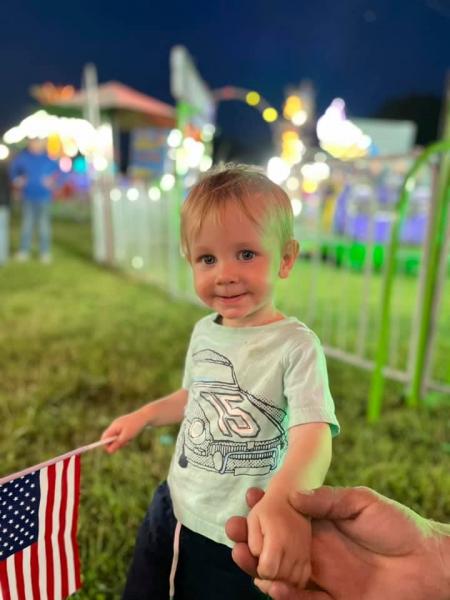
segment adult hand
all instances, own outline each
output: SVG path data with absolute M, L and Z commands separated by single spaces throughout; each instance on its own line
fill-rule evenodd
M 305 590 L 296 589 L 281 581 L 270 582 L 257 580 L 258 586 L 276 600 L 381 600 L 448 600 L 450 596 L 450 535 L 447 526 L 428 521 L 402 505 L 366 488 L 337 488 L 324 487 L 307 494 L 297 493 L 290 498 L 292 506 L 301 513 L 312 517 L 312 574 L 310 583 Z M 227 524 L 226 531 L 230 538 L 236 542 L 233 552 L 234 561 L 248 573 L 256 576 L 256 559 L 252 557 L 246 544 L 247 535 L 245 518 L 232 517 Z M 247 493 L 247 501 L 251 507 L 262 497 L 262 492 L 254 489 Z

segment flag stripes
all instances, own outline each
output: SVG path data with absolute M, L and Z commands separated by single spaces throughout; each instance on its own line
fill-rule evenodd
M 81 586 L 78 548 L 76 536 L 77 528 L 80 482 L 80 455 L 74 455 L 40 470 L 39 475 L 39 483 L 40 499 L 37 519 L 38 525 L 37 538 L 31 543 L 24 537 L 24 548 L 0 561 L 0 600 L 64 600 Z M 0 487 L 0 494 L 5 486 L 13 486 L 16 481 L 26 490 L 31 480 L 30 475 L 25 475 Z M 0 511 L 5 511 L 5 518 L 13 514 L 21 526 L 19 510 L 13 511 L 7 504 L 0 507 Z M 12 495 L 5 492 L 4 497 Z M 5 522 L 11 523 L 8 518 Z

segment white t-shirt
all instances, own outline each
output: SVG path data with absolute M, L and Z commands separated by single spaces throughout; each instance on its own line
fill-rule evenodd
M 176 519 L 188 528 L 220 543 L 232 546 L 223 529 L 229 516 L 248 514 L 244 495 L 249 487 L 256 486 L 265 489 L 270 479 L 281 465 L 287 448 L 287 431 L 289 427 L 312 422 L 329 422 L 333 436 L 338 434 L 339 428 L 329 387 L 324 354 L 317 336 L 295 318 L 291 317 L 262 326 L 237 328 L 218 325 L 216 312 L 203 318 L 195 325 L 188 349 L 182 386 L 190 392 L 170 468 L 168 479 Z

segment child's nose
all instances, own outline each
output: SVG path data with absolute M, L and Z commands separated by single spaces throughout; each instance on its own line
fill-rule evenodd
M 217 284 L 227 284 L 236 282 L 239 278 L 236 266 L 232 264 L 223 262 L 219 266 L 217 270 L 216 280 Z

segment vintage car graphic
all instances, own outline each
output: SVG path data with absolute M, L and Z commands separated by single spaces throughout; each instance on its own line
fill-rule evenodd
M 282 424 L 286 416 L 286 411 L 271 405 L 241 389 L 237 381 L 233 366 L 228 358 L 212 350 L 206 349 L 193 354 L 193 381 L 191 391 L 194 399 L 190 401 L 180 436 L 179 465 L 184 468 L 191 464 L 199 468 L 224 473 L 255 475 L 267 474 L 278 466 L 281 454 L 287 443 Z M 262 440 L 259 435 L 261 431 L 265 433 Z

